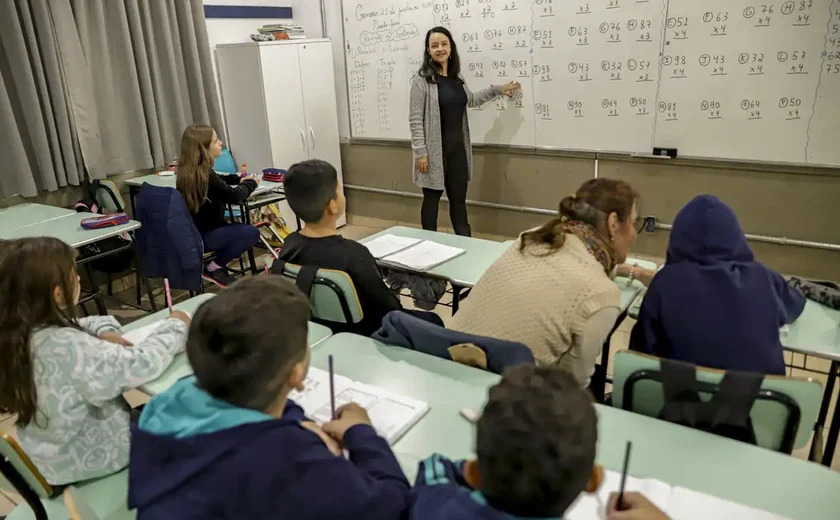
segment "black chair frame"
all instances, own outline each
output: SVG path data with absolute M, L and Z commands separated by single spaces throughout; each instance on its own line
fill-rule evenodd
M 793 451 L 796 435 L 801 419 L 801 410 L 797 403 L 787 395 L 773 390 L 761 389 L 756 400 L 772 401 L 786 407 L 788 414 L 782 438 L 778 451 L 789 454 Z M 661 371 L 644 369 L 633 372 L 624 383 L 623 392 L 622 410 L 633 411 L 633 401 L 635 384 L 645 380 L 651 380 L 659 383 L 663 383 Z M 719 385 L 713 383 L 698 381 L 699 392 L 713 394 L 719 389 Z
M 0 471 L 3 475 L 22 497 L 26 503 L 30 506 L 35 516 L 36 520 L 49 520 L 47 513 L 37 493 L 29 485 L 24 478 L 11 463 L 6 457 L 0 457 Z

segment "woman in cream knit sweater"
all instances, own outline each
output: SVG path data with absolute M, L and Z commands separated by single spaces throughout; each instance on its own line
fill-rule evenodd
M 559 366 L 571 372 L 582 385 L 587 386 L 598 355 L 620 312 L 620 291 L 612 279 L 617 265 L 622 264 L 638 232 L 639 222 L 636 205 L 639 194 L 625 181 L 601 178 L 585 182 L 575 194 L 560 201 L 559 217 L 536 229 L 523 233 L 517 242 L 494 263 L 479 281 L 449 325 L 450 329 L 522 343 L 531 349 L 538 364 Z

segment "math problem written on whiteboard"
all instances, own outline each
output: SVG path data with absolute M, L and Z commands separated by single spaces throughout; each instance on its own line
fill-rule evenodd
M 422 64 L 425 34 L 438 24 L 451 30 L 460 55 L 462 79 L 474 91 L 516 80 L 523 86 L 511 99 L 503 97 L 468 112 L 473 142 L 532 147 L 650 153 L 654 146 L 679 149 L 679 155 L 818 164 L 840 164 L 840 53 L 840 0 L 597 0 L 343 0 L 347 76 L 352 134 L 358 138 L 408 139 L 408 85 Z

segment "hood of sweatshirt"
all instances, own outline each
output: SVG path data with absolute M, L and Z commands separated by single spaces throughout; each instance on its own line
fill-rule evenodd
M 249 441 L 267 430 L 292 425 L 296 427 L 304 418 L 302 410 L 289 400 L 282 418 L 277 419 L 258 411 L 240 408 L 215 398 L 200 388 L 194 377 L 188 377 L 175 384 L 171 389 L 156 396 L 145 406 L 137 426 L 133 429 L 129 477 L 130 483 L 129 503 L 134 507 L 141 507 L 184 485 L 200 472 L 206 471 L 220 459 L 248 445 Z
M 754 256 L 733 210 L 717 198 L 710 195 L 700 195 L 692 200 L 679 212 L 674 221 L 670 236 L 667 258 L 667 263 L 678 263 L 684 261 L 689 261 L 705 265 L 739 262 L 754 262 Z

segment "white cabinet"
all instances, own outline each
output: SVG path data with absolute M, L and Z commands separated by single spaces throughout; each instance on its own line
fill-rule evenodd
M 259 171 L 268 167 L 288 169 L 292 164 L 308 159 L 321 159 L 329 162 L 337 169 L 340 183 L 342 179 L 332 46 L 328 39 L 218 45 L 216 51 L 221 91 L 230 148 L 238 164 L 247 163 L 249 171 Z M 286 203 L 282 203 L 281 208 L 288 223 L 294 228 L 294 218 Z M 346 217 L 342 216 L 338 225 L 344 225 Z

